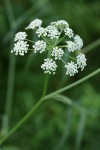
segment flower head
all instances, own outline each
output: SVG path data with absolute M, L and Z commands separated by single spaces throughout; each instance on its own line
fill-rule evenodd
M 34 53 L 40 52 L 41 53 L 45 51 L 46 47 L 46 42 L 42 41 L 44 40 L 39 40 L 38 42 L 37 40 L 33 46 L 34 50 Z
M 46 27 L 42 27 L 42 20 L 38 19 L 36 19 L 32 21 L 26 29 L 35 29 L 34 31 L 37 35 L 38 40 L 37 41 L 33 41 L 28 39 L 26 39 L 27 35 L 26 32 L 20 32 L 15 35 L 15 39 L 14 40 L 15 42 L 13 50 L 10 52 L 15 52 L 15 55 L 23 55 L 28 52 L 28 49 L 29 45 L 27 42 L 34 43 L 31 49 L 29 49 L 34 51 L 34 53 L 41 53 L 45 52 L 45 53 L 44 57 L 47 53 L 47 57 L 50 57 L 45 59 L 44 58 L 44 62 L 41 66 L 41 67 L 44 71 L 44 73 L 48 73 L 51 74 L 51 73 L 55 74 L 57 67 L 56 61 L 59 60 L 63 62 L 65 66 L 67 75 L 74 76 L 77 72 L 78 74 L 78 69 L 81 69 L 81 71 L 85 68 L 86 64 L 86 60 L 85 55 L 81 53 L 81 49 L 83 46 L 83 41 L 79 35 L 75 35 L 74 37 L 74 33 L 73 31 L 69 26 L 68 22 L 64 20 L 60 20 L 52 22 Z M 64 57 L 65 59 L 63 59 L 63 55 Z M 66 58 L 67 56 L 68 58 L 67 60 Z
M 67 47 L 69 52 L 74 52 L 76 50 L 76 46 L 75 42 L 70 41 L 66 41 L 67 45 L 65 46 Z
M 15 36 L 14 41 L 16 41 L 25 40 L 27 36 L 26 32 L 18 32 Z
M 77 58 L 77 62 L 78 68 L 81 68 L 81 72 L 83 70 L 86 65 L 86 59 L 84 54 L 80 53 L 76 58 Z
M 44 73 L 48 73 L 50 74 L 53 73 L 54 75 L 57 67 L 55 60 L 54 62 L 53 59 L 46 58 L 48 59 L 44 59 L 44 64 L 41 65 L 41 67 L 44 71 Z
M 51 25 L 53 25 L 59 28 L 64 28 L 65 26 L 65 28 L 69 27 L 69 25 L 67 21 L 63 20 L 59 20 L 55 22 L 51 22 Z
M 42 20 L 38 19 L 33 20 L 31 23 L 30 23 L 28 27 L 25 28 L 27 29 L 35 29 L 36 27 L 40 27 L 42 23 Z
M 29 45 L 28 46 L 27 41 L 18 41 L 18 42 L 14 44 L 14 47 L 12 51 L 11 50 L 11 54 L 13 52 L 15 52 L 15 56 L 16 55 L 20 54 L 18 55 L 24 56 L 24 53 L 27 53 Z
M 78 74 L 77 64 L 73 64 L 75 63 L 72 61 L 70 63 L 68 62 L 65 66 L 66 70 L 66 74 L 72 76 L 74 76 L 77 72 Z
M 59 38 L 60 33 L 56 27 L 51 25 L 49 25 L 48 27 L 47 25 L 46 32 L 47 30 L 47 35 L 50 39 Z
M 76 44 L 77 50 L 80 50 L 83 46 L 83 40 L 79 37 L 81 36 L 77 35 L 74 37 L 74 40 Z
M 40 28 L 36 30 L 36 35 L 37 33 L 38 37 L 44 36 L 44 38 L 47 34 L 47 30 L 45 28 L 41 27 Z
M 66 35 L 70 38 L 72 38 L 74 35 L 73 30 L 69 28 L 65 28 L 64 30 L 65 34 Z
M 63 57 L 64 51 L 63 52 L 62 48 L 55 47 L 55 49 L 54 47 L 51 55 L 55 57 L 55 60 L 59 59 L 59 60 Z

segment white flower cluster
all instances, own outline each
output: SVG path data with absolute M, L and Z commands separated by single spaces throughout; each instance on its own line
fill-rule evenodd
M 81 36 L 76 35 L 74 38 L 74 41 L 76 45 L 76 50 L 80 50 L 83 46 L 83 40 L 79 37 Z
M 18 32 L 15 36 L 14 40 L 16 43 L 15 42 L 13 50 L 11 50 L 11 53 L 15 52 L 15 55 L 17 55 L 20 54 L 18 55 L 24 56 L 24 53 L 27 53 L 29 45 L 29 43 L 28 45 L 26 40 L 25 42 L 25 40 L 27 36 L 28 35 L 24 32 Z
M 76 46 L 74 42 L 70 41 L 66 41 L 67 45 L 65 46 L 67 47 L 69 52 L 74 52 L 76 50 Z
M 74 38 L 74 41 L 66 41 L 67 45 L 65 46 L 67 47 L 69 52 L 74 52 L 76 50 L 81 50 L 81 49 L 83 46 L 83 40 L 79 37 L 81 36 L 76 35 Z
M 41 65 L 41 67 L 44 71 L 44 73 L 48 73 L 50 74 L 53 73 L 54 75 L 57 67 L 55 60 L 54 62 L 53 59 L 46 58 L 48 59 L 44 59 L 44 64 Z
M 26 39 L 27 36 L 26 32 L 18 32 L 15 36 L 14 41 L 16 42 L 17 41 L 21 41 L 22 39 L 22 41 Z
M 47 36 L 47 30 L 45 28 L 41 27 L 38 29 L 37 28 L 36 34 L 39 36 L 37 37 L 45 36 L 43 37 Z
M 45 51 L 46 47 L 46 42 L 42 41 L 44 40 L 38 40 L 40 41 L 36 41 L 34 45 L 33 44 L 34 53 L 40 52 L 41 53 Z
M 51 55 L 55 57 L 55 60 L 60 59 L 58 60 L 62 59 L 62 58 L 64 54 L 64 50 L 63 52 L 62 48 L 55 47 L 54 49 L 53 47 L 52 54 Z
M 70 38 L 72 38 L 74 35 L 73 30 L 69 28 L 65 28 L 64 30 L 65 34 L 66 35 Z
M 70 76 L 74 76 L 77 72 L 78 74 L 77 66 L 78 65 L 73 63 L 75 62 L 71 61 L 69 64 L 69 62 L 65 65 L 66 71 L 67 76 L 69 74 Z
M 59 38 L 60 33 L 56 27 L 51 25 L 50 25 L 46 28 L 47 32 L 47 36 L 51 38 L 49 39 Z
M 68 28 L 69 26 L 68 22 L 65 21 L 65 20 L 59 20 L 55 22 L 51 22 L 51 25 L 53 25 L 59 28 L 65 28 L 63 27 Z
M 29 51 L 27 50 L 33 50 L 35 54 L 36 53 L 42 53 L 47 52 L 47 57 L 48 58 L 44 59 L 44 63 L 41 66 L 41 67 L 44 71 L 44 73 L 48 73 L 51 74 L 51 73 L 55 74 L 57 67 L 56 61 L 60 60 L 65 64 L 66 72 L 67 75 L 74 76 L 78 71 L 79 67 L 82 72 L 86 65 L 86 60 L 85 55 L 81 53 L 81 50 L 83 46 L 83 41 L 79 35 L 75 35 L 73 31 L 69 26 L 68 22 L 64 20 L 60 20 L 53 22 L 51 22 L 46 28 L 42 27 L 42 20 L 38 19 L 35 19 L 30 23 L 26 29 L 33 29 L 37 35 L 37 37 L 40 39 L 36 41 L 34 41 L 27 39 L 26 38 L 27 36 L 26 32 L 18 32 L 15 36 L 14 40 L 15 42 L 13 50 L 10 52 L 15 52 L 15 55 L 23 55 Z M 68 57 L 72 60 L 69 62 L 65 62 L 63 59 L 64 54 L 67 58 Z M 33 42 L 32 49 L 29 49 L 29 44 L 26 42 Z M 66 53 L 65 51 L 66 48 Z
M 30 23 L 28 27 L 25 28 L 28 29 L 35 29 L 37 26 L 39 28 L 41 26 L 42 22 L 42 20 L 38 19 L 33 20 L 31 23 Z
M 86 65 L 86 59 L 84 54 L 80 53 L 76 58 L 77 58 L 77 63 L 79 69 L 80 67 L 82 72 L 83 70 Z

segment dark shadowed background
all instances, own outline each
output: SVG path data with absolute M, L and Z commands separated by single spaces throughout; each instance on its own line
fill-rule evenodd
M 81 78 L 95 70 L 100 67 L 100 0 L 31 0 L 0 0 L 0 139 L 7 134 L 10 129 L 17 124 L 19 120 L 23 118 L 23 117 L 32 107 L 36 103 L 40 97 L 42 92 L 43 84 L 45 77 L 40 67 L 43 59 L 43 56 L 30 53 L 23 57 L 19 56 L 15 56 L 12 54 L 10 52 L 13 47 L 13 41 L 15 33 L 19 31 L 24 31 L 24 29 L 33 19 L 39 18 L 43 20 L 44 27 L 52 21 L 60 20 L 64 19 L 69 23 L 73 30 L 83 38 L 84 44 L 84 50 L 88 52 L 86 53 L 87 61 L 87 66 L 83 72 L 79 72 L 75 77 L 70 77 L 66 76 L 61 65 L 58 70 L 56 75 L 50 77 L 47 94 L 67 85 Z M 65 95 L 75 104 L 73 106 L 67 105 L 62 104 L 61 102 L 50 100 L 42 104 L 40 108 L 36 110 L 32 117 L 11 136 L 2 146 L 0 150 L 95 150 L 100 150 L 100 75 L 96 75 L 96 76 L 81 84 L 63 93 Z M 33 32 L 31 37 L 35 38 Z

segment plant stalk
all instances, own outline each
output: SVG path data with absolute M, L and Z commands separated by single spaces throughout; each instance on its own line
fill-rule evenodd
M 64 87 L 65 88 L 61 88 L 61 89 L 54 92 L 45 96 L 44 100 L 46 100 L 52 97 L 53 96 L 63 92 L 72 88 L 78 85 L 91 78 L 97 74 L 99 74 L 100 72 L 100 68 L 95 71 L 86 76 L 79 80 L 69 85 Z
M 15 131 L 19 129 L 17 128 L 20 128 L 29 118 L 40 105 L 43 101 L 49 99 L 58 94 L 65 91 L 70 89 L 78 85 L 87 80 L 100 73 L 100 68 L 95 71 L 86 76 L 79 80 L 67 86 L 66 86 L 63 88 L 52 93 L 47 95 L 48 96 L 45 96 L 38 101 L 35 106 L 32 107 L 32 108 L 25 116 L 13 129 L 9 132 L 8 133 L 0 142 L 0 145 L 2 145 Z
M 0 142 L 0 145 L 2 145 L 14 132 L 26 122 L 33 113 L 40 105 L 42 103 L 42 99 L 41 99 L 34 105 L 36 106 L 33 106 L 31 110 L 25 115 L 21 121 L 19 121 L 19 123 L 10 131 L 8 133 Z

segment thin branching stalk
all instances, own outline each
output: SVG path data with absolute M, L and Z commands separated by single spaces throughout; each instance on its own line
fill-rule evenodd
M 47 95 L 48 96 L 45 96 L 44 100 L 51 98 L 53 96 L 61 93 L 74 87 L 89 79 L 96 75 L 97 74 L 99 74 L 100 72 L 100 68 L 95 71 L 86 76 L 79 80 L 69 85 L 64 87 L 65 88 L 61 88 L 61 89 L 56 91 L 52 93 Z
M 24 118 L 23 116 L 23 119 L 10 131 L 2 140 L 1 142 L 0 140 L 0 146 L 3 142 L 4 144 L 4 141 L 10 137 L 19 127 L 21 127 L 24 122 L 26 122 L 36 109 L 39 107 L 43 100 L 43 96 L 44 98 L 47 91 L 48 82 L 49 78 L 49 74 L 48 76 L 47 74 L 44 82 L 43 92 L 41 97 L 39 101 L 38 99 L 38 101 L 32 108 L 25 116 Z
M 17 130 L 31 117 L 34 112 L 40 105 L 43 101 L 51 98 L 56 95 L 72 88 L 80 84 L 96 75 L 100 73 L 100 68 L 98 69 L 97 70 L 93 72 L 81 79 L 67 86 L 66 86 L 63 88 L 52 93 L 47 95 L 48 96 L 45 96 L 38 101 L 32 108 L 25 116 L 26 117 L 22 118 L 22 120 L 18 122 L 18 123 L 14 128 L 13 127 L 9 133 L 8 131 L 8 133 L 2 140 L 1 138 L 0 145 L 1 145 L 13 134 L 17 131 L 15 130 Z
M 100 38 L 98 39 L 84 48 L 82 50 L 83 53 L 87 53 L 91 51 L 95 48 L 100 45 Z
M 9 132 L 0 142 L 0 146 L 1 145 L 14 133 L 17 129 L 23 125 L 23 123 L 24 123 L 28 120 L 35 110 L 39 107 L 42 102 L 42 99 L 41 99 L 35 104 L 37 105 L 34 105 L 30 111 L 24 116 L 26 117 L 23 117 L 23 119 L 10 131 Z
M 44 85 L 42 96 L 42 98 L 45 97 L 47 90 L 48 83 L 49 79 L 49 75 L 46 75 Z

